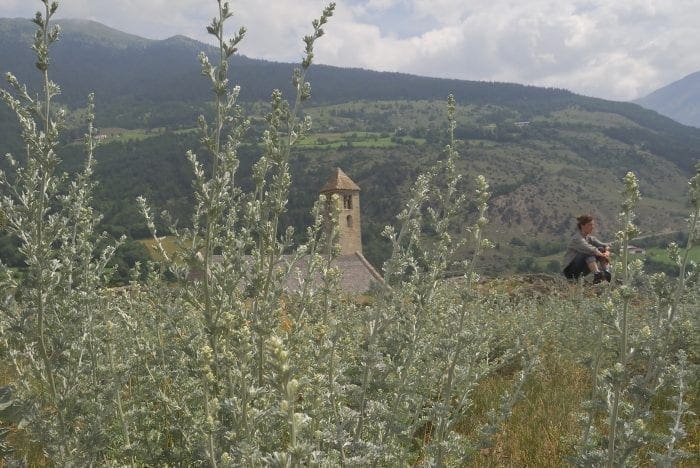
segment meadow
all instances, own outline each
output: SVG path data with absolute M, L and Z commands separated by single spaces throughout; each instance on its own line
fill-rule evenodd
M 315 149 L 336 149 L 342 146 L 364 148 L 386 148 L 397 147 L 403 145 L 418 145 L 426 143 L 424 139 L 408 137 L 409 136 L 400 137 L 374 132 L 346 132 L 342 133 L 322 133 L 307 137 L 303 140 L 299 141 L 298 147 L 303 148 L 311 147 Z
M 137 204 L 151 231 L 154 262 L 134 269 L 128 287 L 109 288 L 109 262 L 119 244 L 100 234 L 100 216 L 92 207 L 95 132 L 92 99 L 87 107 L 84 169 L 73 177 L 61 175 L 58 154 L 62 114 L 51 107 L 59 88 L 49 80 L 49 50 L 59 33 L 50 24 L 58 5 L 44 0 L 44 11 L 35 18 L 37 66 L 45 87 L 37 98 L 10 76 L 13 93 L 0 89 L 0 97 L 17 115 L 28 156 L 10 175 L 0 175 L 4 229 L 19 238 L 26 266 L 21 274 L 2 266 L 0 314 L 0 455 L 7 466 L 376 466 L 697 466 L 700 440 L 698 351 L 700 290 L 697 267 L 691 258 L 700 225 L 700 165 L 689 183 L 688 242 L 670 245 L 667 254 L 679 275 L 645 274 L 642 263 L 627 254 L 627 246 L 638 234 L 634 216 L 641 192 L 635 175 L 629 172 L 620 183 L 620 224 L 612 283 L 594 285 L 542 275 L 484 280 L 479 274 L 481 253 L 494 246 L 485 236 L 491 192 L 486 177 L 477 176 L 472 193 L 458 190 L 462 176 L 455 144 L 456 106 L 451 95 L 446 102 L 447 136 L 444 157 L 417 177 L 394 224 L 383 230 L 391 251 L 382 269 L 385 283 L 359 298 L 344 293 L 332 260 L 337 253 L 337 204 L 318 199 L 300 245 L 282 221 L 289 195 L 291 148 L 308 139 L 312 121 L 301 117 L 302 104 L 311 96 L 305 73 L 311 65 L 314 47 L 335 7 L 331 3 L 313 23 L 302 62 L 291 77 L 297 93 L 289 101 L 274 91 L 249 192 L 237 184 L 237 152 L 249 123 L 237 102 L 239 90 L 227 83 L 228 62 L 246 31 L 225 38 L 223 26 L 232 13 L 224 2 L 208 29 L 222 51 L 218 63 L 201 56 L 202 73 L 214 89 L 214 121 L 199 120 L 202 153 L 189 152 L 196 206 L 186 226 L 173 222 L 161 233 L 153 215 L 161 211 L 141 197 Z M 466 205 L 474 208 L 472 225 L 454 223 Z M 285 289 L 285 280 L 298 273 L 299 288 Z M 457 267 L 461 277 L 446 279 Z M 291 266 L 301 260 L 301 273 Z
M 656 248 L 651 248 L 646 250 L 645 254 L 656 261 L 664 264 L 670 266 L 674 265 L 673 259 L 668 256 L 666 249 Z M 688 250 L 688 259 L 693 262 L 700 263 L 700 246 L 695 246 Z

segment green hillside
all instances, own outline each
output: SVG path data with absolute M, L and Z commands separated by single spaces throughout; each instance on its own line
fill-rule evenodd
M 458 102 L 456 135 L 460 169 L 465 175 L 463 190 L 473 190 L 473 176 L 484 174 L 492 187 L 488 234 L 497 247 L 485 258 L 487 274 L 527 267 L 531 260 L 559 251 L 577 213 L 590 212 L 598 217 L 602 237 L 610 239 L 617 226 L 620 180 L 628 170 L 637 173 L 644 197 L 639 208 L 639 224 L 645 233 L 679 229 L 683 224 L 686 180 L 696 160 L 700 159 L 700 130 L 684 126 L 634 104 L 606 101 L 576 95 L 565 90 L 509 84 L 448 80 L 318 65 L 309 73 L 314 97 L 305 111 L 314 121 L 313 133 L 296 147 L 292 162 L 293 181 L 286 220 L 302 235 L 319 188 L 333 168 L 340 165 L 362 188 L 363 234 L 367 258 L 381 266 L 387 248 L 380 234 L 384 225 L 392 222 L 416 176 L 441 156 L 446 139 L 445 97 L 453 92 Z M 147 233 L 134 201 L 138 195 L 146 196 L 157 211 L 168 209 L 183 225 L 188 223 L 192 204 L 191 171 L 184 155 L 189 148 L 202 153 L 194 128 L 199 114 L 210 113 L 208 86 L 200 74 L 196 57 L 198 50 L 212 51 L 205 45 L 180 36 L 161 41 L 142 39 L 89 22 L 63 20 L 64 36 L 53 49 L 53 78 L 63 86 L 59 100 L 69 112 L 65 143 L 60 153 L 67 171 L 79 168 L 82 147 L 74 141 L 84 133 L 80 125 L 86 95 L 93 90 L 97 95 L 97 122 L 105 137 L 97 151 L 97 206 L 104 215 L 103 227 L 112 234 L 141 238 Z M 289 96 L 291 65 L 236 57 L 232 61 L 232 79 L 241 85 L 243 107 L 253 117 L 246 144 L 238 150 L 241 161 L 239 180 L 246 187 L 252 165 L 262 152 L 257 144 L 264 129 L 265 101 L 272 88 L 280 88 Z M 0 20 L 0 65 L 24 79 L 34 75 L 29 45 L 32 24 L 25 20 Z M 0 109 L 0 153 L 22 154 L 17 128 L 7 108 Z M 464 226 L 470 221 L 474 206 L 464 206 Z
M 515 126 L 518 115 L 511 110 L 489 106 L 459 106 L 460 121 L 456 130 L 461 171 L 466 175 L 463 190 L 472 190 L 472 179 L 478 174 L 485 174 L 492 188 L 489 235 L 498 245 L 487 257 L 489 273 L 514 268 L 526 258 L 542 256 L 561 249 L 559 242 L 568 236 L 574 214 L 590 211 L 600 218 L 601 236 L 610 238 L 617 227 L 620 180 L 629 169 L 638 174 L 644 196 L 639 209 L 639 223 L 645 233 L 677 229 L 683 224 L 686 175 L 683 170 L 641 144 L 631 144 L 614 136 L 643 128 L 617 114 L 595 113 L 573 107 L 535 118 L 526 125 Z M 316 124 L 316 131 L 296 148 L 292 162 L 293 182 L 286 221 L 301 233 L 311 220 L 308 214 L 320 187 L 335 166 L 341 166 L 361 187 L 365 247 L 368 258 L 380 264 L 386 247 L 379 235 L 384 225 L 393 221 L 415 176 L 441 156 L 445 137 L 444 103 L 429 101 L 387 101 L 380 103 L 357 102 L 308 108 L 307 112 Z M 155 208 L 169 210 L 185 224 L 192 204 L 190 184 L 192 174 L 184 155 L 188 148 L 201 152 L 195 132 L 160 128 L 147 132 L 130 131 L 108 137 L 97 150 L 98 206 L 105 216 L 104 227 L 115 235 L 124 233 L 136 238 L 147 235 L 134 201 L 138 195 L 145 195 Z M 251 132 L 251 143 L 240 148 L 240 180 L 245 188 L 251 165 L 262 152 L 254 140 L 260 129 L 255 124 Z M 68 168 L 75 167 L 80 159 L 80 145 L 69 144 L 62 153 Z M 474 207 L 465 206 L 464 223 L 468 222 Z M 508 121 L 493 120 L 500 114 L 509 115 Z

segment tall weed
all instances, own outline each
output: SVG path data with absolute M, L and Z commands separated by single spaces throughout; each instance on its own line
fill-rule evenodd
M 7 79 L 16 96 L 5 90 L 0 90 L 0 97 L 17 115 L 27 155 L 21 163 L 10 157 L 10 165 L 16 168 L 14 175 L 0 174 L 3 193 L 0 203 L 6 222 L 5 230 L 20 240 L 20 250 L 27 267 L 21 277 L 3 266 L 3 297 L 0 325 L 3 358 L 12 364 L 17 380 L 12 389 L 15 405 L 21 407 L 21 424 L 43 448 L 49 458 L 60 464 L 94 463 L 108 443 L 107 434 L 114 410 L 113 403 L 102 390 L 109 373 L 105 371 L 106 359 L 102 313 L 105 309 L 104 287 L 108 273 L 106 266 L 114 253 L 115 245 L 105 245 L 104 238 L 94 233 L 100 218 L 91 208 L 94 137 L 92 96 L 88 103 L 88 132 L 85 138 L 85 167 L 72 181 L 58 171 L 60 162 L 57 152 L 64 114 L 52 105 L 61 89 L 49 79 L 49 48 L 59 37 L 59 28 L 50 26 L 58 4 L 44 1 L 44 13 L 38 13 L 33 21 L 37 26 L 33 47 L 37 57 L 36 66 L 42 76 L 43 90 L 35 95 L 9 73 Z
M 670 246 L 669 253 L 679 266 L 679 278 L 671 279 L 660 273 L 647 278 L 639 260 L 629 261 L 627 245 L 638 232 L 633 223 L 635 205 L 639 198 L 637 180 L 631 172 L 625 176 L 621 217 L 622 228 L 618 233 L 620 248 L 619 260 L 615 266 L 615 277 L 621 284 L 607 292 L 598 310 L 602 320 L 598 327 L 598 336 L 593 369 L 593 384 L 592 397 L 586 404 L 588 411 L 585 421 L 582 442 L 576 462 L 583 467 L 592 464 L 614 467 L 639 462 L 640 450 L 649 446 L 665 445 L 666 453 L 655 453 L 651 456 L 662 466 L 670 466 L 689 455 L 675 446 L 685 434 L 682 429 L 684 419 L 691 414 L 685 401 L 689 364 L 685 354 L 693 347 L 693 333 L 698 331 L 691 322 L 698 304 L 697 283 L 697 271 L 688 264 L 687 252 L 697 239 L 698 213 L 697 186 L 700 175 L 700 171 L 690 180 L 690 198 L 689 239 L 684 253 L 675 245 Z M 653 407 L 663 397 L 671 398 L 673 408 L 666 413 L 668 433 L 659 432 L 652 424 L 659 410 Z M 602 412 L 607 413 L 604 433 L 595 423 Z M 608 359 L 612 365 L 605 369 L 602 364 Z

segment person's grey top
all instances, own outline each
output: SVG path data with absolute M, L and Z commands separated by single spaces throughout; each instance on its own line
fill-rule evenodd
M 563 268 L 566 268 L 578 254 L 591 255 L 597 255 L 599 247 L 608 247 L 608 244 L 602 242 L 593 236 L 589 236 L 583 237 L 579 229 L 576 229 L 571 238 L 566 252 L 564 257 Z

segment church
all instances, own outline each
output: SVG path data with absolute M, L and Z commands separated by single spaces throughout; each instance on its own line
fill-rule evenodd
M 385 284 L 381 274 L 364 258 L 362 250 L 360 196 L 360 188 L 347 174 L 337 167 L 333 173 L 320 190 L 321 195 L 325 196 L 330 204 L 333 199 L 333 195 L 337 195 L 336 199 L 338 216 L 337 223 L 339 232 L 338 241 L 340 251 L 338 256 L 333 260 L 332 265 L 338 268 L 341 274 L 340 285 L 344 292 L 352 295 L 361 294 Z M 285 288 L 289 290 L 295 290 L 299 287 L 296 274 L 291 274 L 285 284 Z M 295 267 L 299 271 L 303 269 L 304 259 Z
M 337 201 L 340 205 L 338 222 L 340 255 L 333 261 L 342 273 L 341 286 L 345 292 L 357 294 L 365 292 L 373 287 L 384 285 L 383 278 L 365 258 L 362 251 L 360 199 L 360 187 L 345 174 L 340 168 L 336 168 L 334 172 L 319 191 L 330 200 L 334 194 L 338 194 Z
M 319 191 L 328 201 L 329 212 L 338 212 L 337 222 L 339 234 L 338 239 L 339 255 L 332 260 L 332 266 L 338 268 L 341 274 L 340 285 L 343 291 L 350 295 L 357 295 L 365 293 L 372 289 L 385 286 L 385 282 L 380 274 L 363 255 L 362 249 L 360 200 L 360 187 L 345 174 L 341 169 L 337 168 Z M 304 257 L 293 260 L 294 256 L 290 255 L 282 255 L 284 262 L 294 262 L 286 276 L 284 287 L 288 292 L 300 290 L 300 278 L 302 278 L 308 264 L 308 257 Z M 195 270 L 187 273 L 187 281 L 197 281 L 202 279 L 202 272 Z M 338 203 L 337 210 L 329 210 L 334 199 Z M 221 262 L 221 256 L 213 255 L 213 262 Z M 320 281 L 318 277 L 311 281 Z M 252 261 L 249 257 L 245 261 Z

